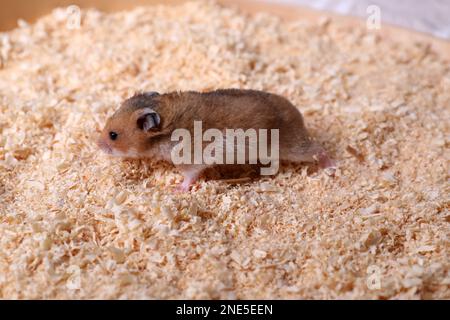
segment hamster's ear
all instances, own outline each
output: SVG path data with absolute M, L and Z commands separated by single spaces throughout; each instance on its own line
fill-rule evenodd
M 138 128 L 146 132 L 157 129 L 160 125 L 161 120 L 159 115 L 157 112 L 150 108 L 145 108 L 141 110 L 140 110 L 139 114 L 137 118 L 137 124 Z
M 145 92 L 142 94 L 146 97 L 150 98 L 161 95 L 159 93 L 154 91 L 149 91 L 151 92 Z

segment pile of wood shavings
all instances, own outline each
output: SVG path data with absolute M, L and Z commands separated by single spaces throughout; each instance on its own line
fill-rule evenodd
M 382 39 L 362 26 L 350 28 L 325 19 L 319 23 L 287 22 L 263 13 L 251 17 L 214 3 L 194 2 L 175 7 L 151 7 L 111 14 L 90 10 L 83 12 L 81 29 L 67 30 L 64 10 L 57 10 L 30 26 L 23 22 L 18 29 L 0 35 L 0 298 L 363 298 L 450 298 L 448 152 L 449 138 L 450 70 L 448 65 L 424 43 L 399 44 Z M 123 161 L 101 154 L 94 143 L 95 133 L 123 99 L 138 91 L 205 90 L 230 87 L 262 89 L 286 96 L 303 111 L 308 128 L 340 164 L 334 178 L 307 166 L 287 166 L 276 177 L 258 179 L 235 185 L 218 180 L 201 181 L 192 192 L 182 195 L 170 191 L 183 178 L 170 166 L 141 161 Z M 369 284 L 372 270 L 379 279 L 379 289 Z

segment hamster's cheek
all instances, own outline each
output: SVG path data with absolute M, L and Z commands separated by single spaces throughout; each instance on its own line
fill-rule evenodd
M 124 157 L 124 153 L 121 151 L 116 149 L 112 149 L 112 150 L 110 154 L 111 156 L 118 157 Z
M 139 153 L 137 149 L 133 148 L 131 148 L 126 152 L 126 156 L 132 158 L 137 158 L 139 157 Z
M 138 158 L 139 156 L 139 155 L 138 151 L 134 148 L 132 148 L 125 150 L 113 149 L 112 151 L 112 155 L 117 157 L 134 158 Z

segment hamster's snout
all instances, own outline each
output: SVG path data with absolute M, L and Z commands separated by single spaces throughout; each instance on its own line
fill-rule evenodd
M 108 154 L 112 154 L 112 149 L 108 144 L 108 143 L 104 141 L 104 139 L 100 137 L 100 138 L 97 139 L 97 144 L 99 148 L 103 151 Z

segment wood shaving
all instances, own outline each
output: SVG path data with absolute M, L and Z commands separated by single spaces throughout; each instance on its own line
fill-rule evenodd
M 364 22 L 350 28 L 332 19 L 314 22 L 300 20 L 288 22 L 269 14 L 248 15 L 212 2 L 192 2 L 177 6 L 144 7 L 108 14 L 94 10 L 83 11 L 81 29 L 69 30 L 56 11 L 32 24 L 21 23 L 20 27 L 0 36 L 0 298 L 13 299 L 115 298 L 260 299 L 275 298 L 340 299 L 449 299 L 449 173 L 450 65 L 424 43 L 397 43 L 366 30 Z M 308 129 L 339 163 L 333 178 L 311 166 L 284 166 L 276 177 L 231 184 L 215 180 L 200 181 L 190 194 L 174 194 L 171 187 L 182 178 L 170 165 L 108 158 L 98 150 L 93 137 L 122 100 L 137 91 L 207 90 L 231 87 L 260 89 L 284 95 L 303 111 Z M 370 289 L 367 284 L 372 266 L 379 271 L 380 289 Z

